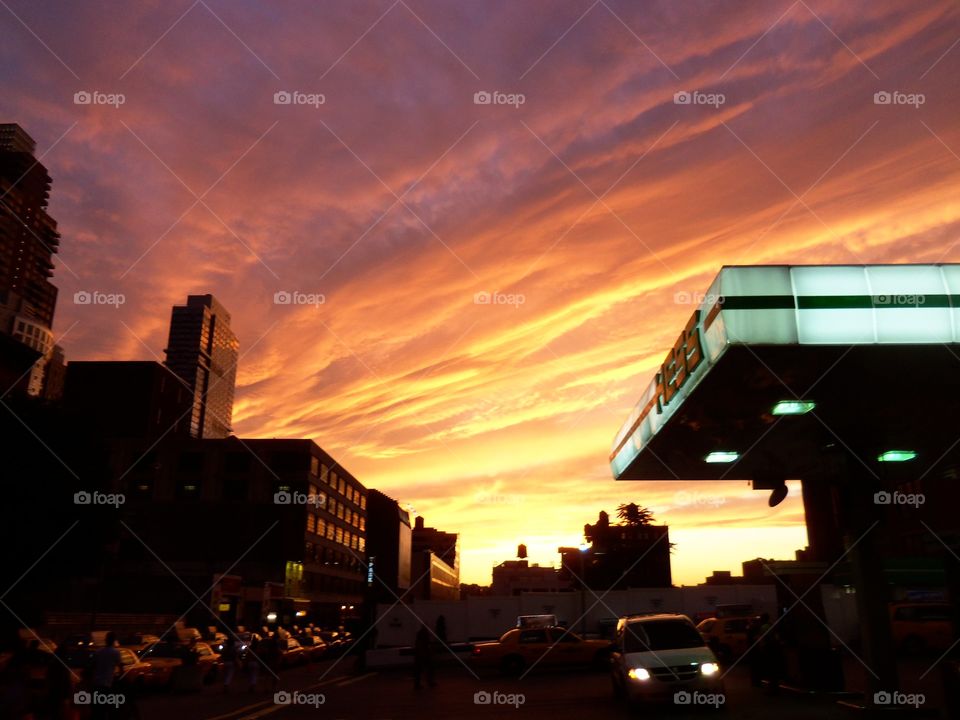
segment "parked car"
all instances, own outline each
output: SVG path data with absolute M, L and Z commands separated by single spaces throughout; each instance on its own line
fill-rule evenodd
M 634 702 L 654 700 L 675 700 L 677 692 L 702 693 L 717 697 L 722 706 L 723 684 L 716 656 L 691 621 L 685 615 L 667 614 L 655 614 L 623 617 L 618 624 L 611 662 L 611 679 L 615 698 Z
M 319 635 L 303 634 L 295 637 L 302 647 L 309 661 L 317 661 L 324 657 L 327 651 L 327 644 Z
M 719 617 L 702 620 L 696 627 L 708 645 L 722 662 L 728 662 L 740 656 L 749 649 L 748 630 L 753 618 L 749 617 Z
M 213 682 L 219 674 L 220 666 L 220 654 L 214 651 L 208 643 L 204 642 L 197 642 L 187 649 L 188 652 L 194 652 L 196 655 L 197 664 L 202 668 L 205 681 L 209 682 Z
M 189 644 L 193 642 L 202 640 L 202 636 L 199 630 L 193 627 L 176 627 L 176 636 L 178 641 L 183 644 Z
M 130 633 L 120 637 L 119 645 L 138 651 L 155 643 L 160 642 L 161 638 L 157 635 L 145 633 Z
M 281 651 L 281 665 L 285 667 L 301 664 L 307 662 L 308 656 L 304 649 L 296 639 L 288 636 L 285 641 L 286 644 Z
M 532 665 L 547 667 L 561 665 L 577 665 L 592 664 L 602 666 L 607 661 L 611 648 L 610 642 L 605 640 L 584 639 L 568 629 L 560 627 L 516 628 L 506 631 L 497 641 L 476 643 L 471 651 L 471 660 L 479 666 L 496 667 L 505 675 L 518 675 Z
M 154 669 L 154 673 L 159 677 L 154 682 L 158 685 L 166 685 L 171 681 L 174 671 L 184 664 L 183 646 L 167 641 L 161 641 L 136 650 L 132 647 L 127 649 L 134 650 L 141 661 L 149 663 Z
M 250 653 L 252 647 L 260 641 L 261 637 L 259 634 L 248 631 L 237 631 L 237 637 L 240 642 L 238 649 L 238 659 L 242 661 L 246 660 Z
M 94 649 L 85 646 L 71 645 L 63 645 L 59 650 L 57 654 L 61 661 L 70 669 L 73 681 L 77 683 L 87 679 L 92 670 Z
M 117 649 L 120 654 L 121 667 L 116 671 L 116 683 L 122 687 L 134 687 L 141 688 L 148 685 L 155 686 L 163 685 L 170 677 L 165 677 L 166 673 L 164 668 L 152 665 L 151 663 L 142 661 L 132 649 L 121 647 Z
M 327 648 L 326 654 L 329 656 L 338 656 L 347 650 L 349 646 L 347 639 L 342 632 L 331 630 L 322 630 L 317 633 L 326 644 Z
M 953 608 L 947 603 L 893 603 L 890 607 L 891 628 L 895 645 L 907 652 L 922 652 L 927 650 L 944 651 L 955 641 L 956 633 Z

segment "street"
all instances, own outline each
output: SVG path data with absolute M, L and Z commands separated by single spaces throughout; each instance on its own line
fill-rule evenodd
M 299 718 L 332 717 L 347 720 L 387 720 L 403 718 L 447 718 L 526 717 L 540 717 L 558 720 L 600 716 L 635 717 L 640 713 L 614 701 L 606 672 L 590 670 L 543 671 L 521 679 L 510 679 L 487 673 L 476 679 L 460 664 L 442 666 L 436 673 L 437 687 L 414 690 L 410 670 L 391 670 L 352 674 L 352 658 L 341 663 L 328 662 L 282 672 L 279 690 L 291 704 L 277 704 L 263 677 L 257 694 L 250 694 L 239 680 L 226 695 L 220 686 L 207 687 L 201 692 L 188 695 L 163 694 L 142 698 L 139 707 L 142 720 L 251 720 L 268 716 L 285 720 Z M 734 717 L 747 719 L 776 717 L 780 720 L 808 718 L 814 714 L 822 720 L 849 716 L 829 698 L 801 696 L 786 692 L 775 695 L 750 686 L 748 670 L 736 667 L 726 679 L 725 710 Z M 674 718 L 703 718 L 713 708 L 655 707 L 652 715 Z

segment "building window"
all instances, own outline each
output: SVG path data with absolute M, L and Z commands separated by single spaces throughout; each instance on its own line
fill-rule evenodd
M 366 507 L 366 497 L 365 495 L 361 495 L 360 501 L 360 505 L 361 509 L 365 509 Z
M 319 459 L 315 457 L 311 456 L 310 463 L 310 472 L 314 477 L 318 476 L 319 472 Z
M 226 472 L 235 473 L 244 473 L 250 471 L 251 461 L 251 455 L 247 452 L 228 452 L 224 458 L 224 467 Z
M 339 483 L 338 488 L 341 495 L 345 493 L 346 484 L 344 479 L 341 475 L 341 477 L 339 477 Z
M 334 540 L 335 534 L 335 527 L 331 522 L 327 526 L 326 536 L 328 540 Z
M 180 454 L 178 461 L 178 470 L 185 472 L 198 472 L 202 470 L 203 462 L 203 455 L 199 452 L 184 452 Z
M 316 533 L 321 537 L 325 535 L 326 531 L 327 523 L 325 519 L 319 516 L 316 520 Z
M 325 464 L 321 464 L 321 468 L 320 479 L 322 483 L 327 484 L 329 481 L 329 467 Z
M 316 518 L 312 513 L 308 512 L 307 515 L 307 531 L 310 533 L 315 533 L 316 529 Z
M 301 472 L 306 468 L 307 464 L 302 453 L 296 452 L 278 452 L 271 455 L 271 468 L 276 471 L 281 472 Z
M 335 534 L 335 541 L 340 544 L 344 543 L 343 542 L 343 532 L 342 528 L 338 527 L 337 526 Z
M 223 500 L 231 502 L 242 502 L 247 500 L 247 495 L 248 487 L 246 478 L 238 477 L 226 477 L 223 482 Z
M 178 483 L 177 488 L 177 495 L 178 499 L 190 500 L 198 498 L 200 495 L 200 487 L 199 480 L 195 479 L 183 480 Z

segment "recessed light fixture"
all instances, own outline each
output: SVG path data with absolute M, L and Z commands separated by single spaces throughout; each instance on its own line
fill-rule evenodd
M 706 463 L 730 463 L 736 461 L 741 455 L 735 451 L 714 451 L 706 455 L 704 459 Z
M 776 403 L 771 410 L 771 413 L 776 416 L 789 415 L 801 415 L 809 412 L 816 407 L 816 403 L 812 401 L 796 400 L 783 400 Z
M 910 450 L 887 450 L 876 457 L 879 462 L 903 462 L 913 460 L 918 454 L 914 451 Z

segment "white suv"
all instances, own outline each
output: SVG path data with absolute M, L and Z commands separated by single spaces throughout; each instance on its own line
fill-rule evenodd
M 724 704 L 723 684 L 717 659 L 691 621 L 685 615 L 669 614 L 653 614 L 622 617 L 618 622 L 614 647 L 611 657 L 611 677 L 615 698 L 637 702 L 643 700 L 657 700 L 683 704 L 708 704 L 718 707 Z

